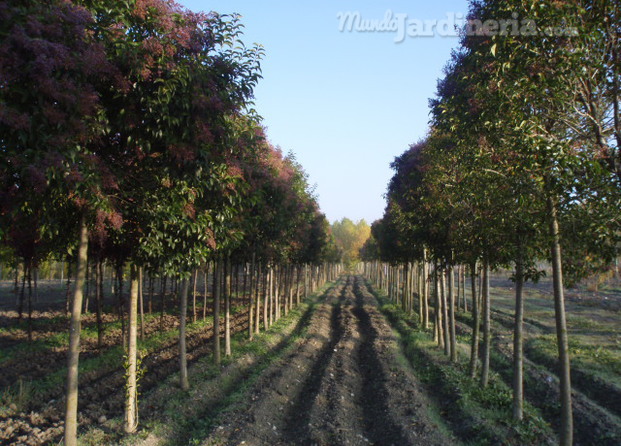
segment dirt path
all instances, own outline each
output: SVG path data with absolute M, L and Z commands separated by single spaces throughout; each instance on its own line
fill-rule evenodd
M 350 276 L 341 279 L 337 285 L 327 292 L 323 301 L 319 303 L 309 323 L 307 335 L 296 350 L 266 370 L 249 393 L 249 401 L 226 415 L 226 421 L 213 431 L 204 444 L 282 445 L 287 444 L 310 445 L 435 445 L 452 444 L 452 440 L 442 435 L 435 424 L 429 420 L 425 410 L 427 401 L 415 377 L 399 363 L 396 357 L 396 341 L 387 322 L 377 309 L 377 303 L 360 277 Z

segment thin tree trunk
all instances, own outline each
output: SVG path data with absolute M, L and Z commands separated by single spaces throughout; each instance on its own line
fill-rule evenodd
M 441 294 L 441 298 L 443 326 L 443 331 L 444 349 L 445 355 L 450 356 L 451 354 L 450 330 L 449 325 L 449 314 L 447 302 L 446 283 L 445 272 L 443 271 L 440 276 Z
M 230 257 L 227 257 L 226 261 L 225 270 L 224 298 L 225 302 L 225 322 L 224 320 L 225 328 L 225 356 L 231 356 L 231 337 L 230 312 L 231 290 L 232 281 L 231 283 L 231 270 L 232 272 Z
M 193 323 L 196 323 L 197 319 L 197 309 L 196 304 L 197 290 L 198 274 L 198 270 L 197 268 L 194 272 L 193 283 L 193 315 L 192 319 Z
M 255 300 L 256 304 L 255 315 L 255 334 L 260 333 L 260 323 L 261 301 L 261 289 L 264 289 L 261 284 L 263 283 L 262 266 L 261 262 L 259 262 L 257 267 L 256 276 L 256 283 Z
M 80 219 L 79 230 L 79 238 L 76 281 L 72 301 L 72 306 L 69 339 L 68 355 L 66 401 L 64 436 L 66 446 L 77 446 L 77 430 L 78 424 L 77 420 L 78 402 L 78 370 L 80 347 L 81 315 L 84 285 L 86 273 L 86 266 L 88 259 L 88 234 L 85 217 L 83 214 Z
M 160 328 L 159 326 L 160 331 L 163 331 L 163 327 L 165 308 L 165 297 L 166 293 L 167 277 L 168 276 L 164 275 L 161 280 L 160 297 Z
M 33 324 L 32 317 L 33 308 L 32 301 L 32 263 L 30 263 L 27 270 L 28 290 L 28 341 L 32 343 L 32 337 L 33 331 L 32 322 Z
M 139 273 L 138 268 L 133 262 L 130 266 L 130 294 L 128 324 L 128 345 L 126 377 L 126 399 L 125 410 L 124 431 L 127 433 L 134 433 L 138 425 L 137 374 L 137 325 L 139 290 Z
M 26 263 L 24 260 L 24 264 L 21 290 L 19 295 L 18 308 L 18 322 L 21 322 L 23 318 L 24 303 L 25 297 L 25 288 L 27 277 L 27 268 Z
M 573 442 L 573 419 L 571 394 L 570 361 L 568 347 L 568 339 L 565 310 L 561 250 L 558 220 L 556 203 L 552 197 L 548 197 L 547 202 L 550 235 L 552 239 L 551 246 L 551 251 L 553 275 L 553 285 L 557 339 L 559 355 L 559 366 L 561 414 L 561 423 L 560 442 L 561 446 L 570 446 Z
M 186 326 L 187 306 L 189 282 L 189 279 L 184 278 L 181 285 L 180 304 L 180 318 L 179 341 L 180 377 L 180 388 L 185 391 L 189 389 L 186 348 Z
M 149 296 L 148 301 L 148 313 L 151 315 L 153 311 L 153 303 L 154 285 L 154 281 L 151 270 L 149 273 L 149 277 L 148 296 Z
M 144 268 L 140 267 L 138 273 L 138 286 L 139 300 L 140 322 L 140 337 L 141 341 L 144 340 L 145 333 L 144 314 L 144 307 L 143 284 L 143 269 Z
M 254 316 L 255 308 L 254 310 L 255 302 L 254 296 L 255 276 L 255 264 L 256 254 L 254 251 L 252 254 L 250 267 L 249 268 L 250 279 L 249 286 L 249 293 L 248 330 L 248 336 L 251 341 L 253 339 L 254 331 Z M 246 278 L 248 275 L 247 273 L 244 280 L 244 284 L 246 282 Z
M 522 247 L 518 246 L 518 258 L 516 262 L 515 287 L 515 315 L 513 365 L 513 419 L 518 420 L 523 420 L 523 317 L 524 311 L 523 288 L 524 277 L 523 272 Z
M 477 370 L 479 343 L 479 308 L 477 296 L 476 281 L 477 283 L 476 274 L 476 263 L 470 264 L 471 274 L 472 309 L 472 315 L 473 321 L 471 345 L 470 368 L 470 375 L 473 380 L 476 376 Z
M 270 277 L 271 273 L 271 268 L 268 266 L 266 266 L 266 271 L 264 277 L 264 286 L 263 295 L 264 297 L 263 314 L 264 330 L 267 330 L 269 327 L 269 302 L 271 293 L 270 288 L 271 290 L 271 281 Z
M 208 278 L 210 267 L 211 262 L 207 262 L 205 269 L 204 278 L 204 285 L 203 306 L 203 310 L 202 317 L 204 321 L 206 318 L 207 303 L 208 295 Z
M 424 250 L 423 271 L 423 325 L 425 329 L 429 329 L 429 287 L 429 265 L 427 259 L 426 249 Z
M 123 294 L 123 287 L 124 283 L 123 278 L 123 265 L 117 266 L 118 291 L 117 289 L 118 297 L 118 307 L 119 317 L 121 322 L 122 338 L 122 346 L 123 344 L 125 349 L 127 345 L 127 333 L 125 319 L 125 300 Z
M 98 339 L 97 341 L 98 349 L 101 349 L 103 345 L 103 322 L 102 318 L 103 308 L 103 265 L 101 259 L 97 259 L 96 266 L 96 288 L 95 292 L 96 306 L 96 313 L 97 327 Z
M 217 365 L 221 365 L 220 332 L 220 301 L 221 291 L 222 263 L 220 259 L 215 260 L 213 283 L 214 292 L 213 311 L 213 321 L 214 356 L 214 360 Z
M 457 362 L 457 346 L 456 337 L 455 314 L 455 297 L 454 270 L 452 265 L 449 265 L 448 272 L 449 277 L 448 280 L 448 288 L 449 310 L 450 343 L 450 358 L 452 362 Z
M 491 307 L 489 287 L 489 266 L 486 260 L 483 265 L 482 278 L 482 291 L 483 323 L 483 346 L 482 359 L 481 384 L 482 388 L 488 386 L 489 376 L 491 341 Z

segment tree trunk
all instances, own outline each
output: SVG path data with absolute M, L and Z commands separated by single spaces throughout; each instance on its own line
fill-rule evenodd
M 454 274 L 454 270 L 451 264 L 448 269 L 448 288 L 449 310 L 449 317 L 450 339 L 450 358 L 452 362 L 457 362 L 457 346 L 456 337 L 455 314 L 455 293 Z
M 213 323 L 214 355 L 214 362 L 219 366 L 221 362 L 220 337 L 220 303 L 221 291 L 222 263 L 220 259 L 216 259 L 214 269 L 213 286 L 214 290 L 213 295 L 214 295 L 213 308 Z
M 140 322 L 140 337 L 141 341 L 144 340 L 145 333 L 144 320 L 144 310 L 143 275 L 143 269 L 144 268 L 140 267 L 138 273 L 138 286 L 139 300 Z
M 97 259 L 96 268 L 96 288 L 95 292 L 96 306 L 96 313 L 97 327 L 98 339 L 97 341 L 98 349 L 101 349 L 103 345 L 103 322 L 102 318 L 103 312 L 103 283 L 104 279 L 103 274 L 103 263 L 101 259 Z
M 553 285 L 557 339 L 559 358 L 560 374 L 559 372 L 560 384 L 561 420 L 560 445 L 564 446 L 568 446 L 572 445 L 573 439 L 573 422 L 571 392 L 570 365 L 564 296 L 561 252 L 558 220 L 556 203 L 552 197 L 548 197 L 547 202 L 549 221 L 549 229 L 552 240 L 551 245 L 551 251 L 553 275 Z
M 231 356 L 231 338 L 230 311 L 231 289 L 232 282 L 231 284 L 231 264 L 230 257 L 227 257 L 226 261 L 225 270 L 224 298 L 225 302 L 225 356 Z
M 33 327 L 32 314 L 33 310 L 32 299 L 32 271 L 33 267 L 31 262 L 28 267 L 27 273 L 28 287 L 28 342 L 32 342 Z
M 429 281 L 429 265 L 427 259 L 426 249 L 424 250 L 423 271 L 423 317 L 422 319 L 424 328 L 429 329 Z
M 124 431 L 127 433 L 133 433 L 137 430 L 138 422 L 137 379 L 137 322 L 138 310 L 139 288 L 139 273 L 138 268 L 133 262 L 130 266 L 130 294 L 128 324 L 128 345 L 126 379 L 126 397 L 125 412 Z
M 261 301 L 261 288 L 262 290 L 261 284 L 265 282 L 263 282 L 262 268 L 261 262 L 259 262 L 256 273 L 257 277 L 256 278 L 256 283 L 255 300 L 256 304 L 255 319 L 255 334 L 260 334 L 260 323 Z M 265 288 L 263 285 L 263 289 Z
M 515 287 L 515 319 L 514 332 L 513 373 L 513 416 L 514 420 L 523 420 L 523 316 L 524 312 L 523 289 L 524 276 L 523 273 L 522 247 L 518 246 L 518 258 L 516 262 Z
M 479 309 L 476 285 L 477 280 L 476 277 L 476 263 L 470 264 L 471 276 L 472 308 L 473 325 L 472 330 L 470 366 L 470 375 L 472 379 L 476 378 L 479 346 Z
M 116 273 L 118 285 L 117 292 L 118 314 L 119 319 L 121 323 L 122 345 L 126 348 L 126 337 L 125 314 L 125 304 L 123 294 L 123 265 L 121 264 L 117 266 Z
M 184 278 L 181 285 L 180 304 L 180 317 L 179 340 L 180 378 L 180 388 L 185 391 L 189 389 L 186 348 L 186 326 L 187 306 L 189 282 L 189 279 Z
M 77 429 L 78 425 L 77 421 L 78 401 L 78 368 L 80 348 L 81 314 L 83 295 L 83 290 L 86 272 L 86 266 L 88 258 L 88 234 L 85 217 L 83 214 L 80 219 L 79 228 L 79 238 L 76 281 L 72 299 L 68 354 L 66 401 L 65 421 L 64 430 L 65 446 L 77 446 Z
M 193 323 L 196 323 L 197 319 L 197 309 L 196 304 L 197 290 L 198 274 L 198 270 L 197 268 L 194 272 L 193 283 L 193 306 L 192 304 L 193 315 L 192 319 Z
M 161 332 L 163 330 L 163 326 L 165 309 L 165 300 L 167 281 L 167 276 L 165 275 L 164 274 L 161 280 L 160 297 L 160 326 L 159 328 Z
M 205 269 L 204 278 L 204 285 L 203 306 L 203 310 L 202 317 L 204 321 L 206 318 L 207 303 L 208 293 L 208 277 L 209 273 L 210 265 L 211 262 L 207 262 Z
M 441 299 L 443 327 L 443 335 L 444 349 L 445 355 L 450 357 L 451 353 L 450 331 L 449 324 L 449 314 L 447 302 L 446 283 L 445 271 L 442 271 L 439 279 L 441 287 Z
M 271 285 L 271 281 L 270 277 L 271 273 L 271 268 L 267 265 L 264 277 L 264 286 L 263 293 L 264 301 L 263 310 L 263 314 L 264 330 L 267 330 L 269 327 L 269 305 L 271 290 L 270 292 Z
M 481 384 L 482 388 L 488 386 L 489 376 L 491 341 L 491 307 L 489 287 L 489 266 L 487 262 L 484 261 L 482 275 L 482 291 L 483 323 L 483 346 L 482 359 Z
M 255 275 L 255 265 L 256 253 L 252 253 L 250 268 L 249 269 L 250 278 L 249 285 L 249 296 L 248 327 L 248 336 L 251 341 L 253 339 L 254 331 L 254 312 L 255 301 L 254 297 Z M 244 280 L 244 284 L 246 281 L 247 273 Z

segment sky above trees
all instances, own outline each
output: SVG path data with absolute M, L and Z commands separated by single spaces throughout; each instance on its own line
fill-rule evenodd
M 246 0 L 215 0 L 207 3 L 199 0 L 181 0 L 181 4 L 194 11 L 213 10 L 222 13 L 240 12 L 245 29 L 243 41 L 249 44 L 257 41 L 265 47 L 266 55 L 262 62 L 263 76 L 255 90 L 256 108 L 263 117 L 269 139 L 285 152 L 292 151 L 308 173 L 310 183 L 315 184 L 320 206 L 331 222 L 347 217 L 355 221 L 363 218 L 369 223 L 381 217 L 385 206 L 384 195 L 391 172 L 389 164 L 411 144 L 425 136 L 429 118 L 428 99 L 432 97 L 444 66 L 458 42 L 457 37 L 406 37 L 402 43 L 395 43 L 398 34 L 391 32 L 339 32 L 338 13 L 359 12 L 362 19 L 381 20 L 389 9 L 394 14 L 405 14 L 407 20 L 444 20 L 450 13 L 461 14 L 467 13 L 467 2 L 463 0 L 448 0 L 436 2 L 410 2 L 399 0 L 389 2 L 319 1 L 310 3 L 282 1 L 253 2 Z

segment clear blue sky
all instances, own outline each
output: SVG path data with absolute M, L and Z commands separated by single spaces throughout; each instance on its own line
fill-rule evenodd
M 403 1 L 315 1 L 181 0 L 181 4 L 194 11 L 216 11 L 220 13 L 240 12 L 245 29 L 243 40 L 246 44 L 259 43 L 265 47 L 266 55 L 262 63 L 263 77 L 255 91 L 256 109 L 263 118 L 270 141 L 286 152 L 293 152 L 308 174 L 310 183 L 315 184 L 320 206 L 331 222 L 346 217 L 356 221 L 363 218 L 369 223 L 381 217 L 385 206 L 383 195 L 392 172 L 388 164 L 411 144 L 426 136 L 429 118 L 428 99 L 434 95 L 437 80 L 450 56 L 451 49 L 458 45 L 457 37 L 406 37 L 402 43 L 395 43 L 396 32 L 339 32 L 338 12 L 359 12 L 362 19 L 381 20 L 389 9 L 395 14 L 407 14 L 406 20 L 444 20 L 449 13 L 466 14 L 467 0 Z

